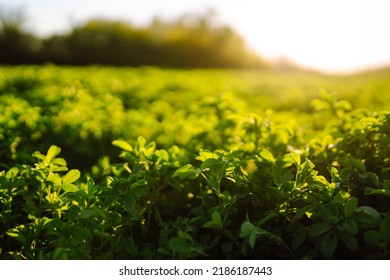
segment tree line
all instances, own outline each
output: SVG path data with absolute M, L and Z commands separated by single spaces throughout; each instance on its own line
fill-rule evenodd
M 47 38 L 41 38 L 24 29 L 20 20 L 1 19 L 0 32 L 0 64 L 37 64 L 52 63 L 62 65 L 88 65 L 92 64 L 105 65 L 128 66 L 153 65 L 163 67 L 197 68 L 242 67 L 260 67 L 264 65 L 263 60 L 256 54 L 248 50 L 242 37 L 229 26 L 215 24 L 211 15 L 191 16 L 186 15 L 171 21 L 166 21 L 156 18 L 148 25 L 143 27 L 135 26 L 127 22 L 102 19 L 93 19 L 73 27 L 70 32 L 63 34 L 54 34 Z

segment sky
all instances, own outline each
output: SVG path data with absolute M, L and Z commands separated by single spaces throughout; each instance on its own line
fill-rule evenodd
M 329 73 L 349 73 L 382 66 L 390 65 L 390 0 L 238 0 L 99 0 L 0 0 L 0 7 L 11 7 L 22 8 L 26 19 L 25 24 L 27 29 L 43 36 L 58 32 L 65 32 L 71 29 L 74 25 L 92 18 L 122 19 L 138 25 L 148 24 L 155 15 L 168 19 L 173 19 L 185 13 L 201 13 L 211 9 L 215 11 L 218 22 L 229 25 L 243 36 L 249 48 L 257 52 L 266 59 L 276 59 L 283 57 L 301 66 Z

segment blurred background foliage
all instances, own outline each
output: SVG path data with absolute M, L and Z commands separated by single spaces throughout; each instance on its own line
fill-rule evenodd
M 213 12 L 208 12 L 198 15 L 183 15 L 172 21 L 169 21 L 156 17 L 146 26 L 135 26 L 128 22 L 103 19 L 92 19 L 84 23 L 74 26 L 72 30 L 65 34 L 55 34 L 45 38 L 40 38 L 27 30 L 24 25 L 23 11 L 0 11 L 0 63 L 7 64 L 35 64 L 52 63 L 64 65 L 89 65 L 93 64 L 123 66 L 129 66 L 150 65 L 164 67 L 197 68 L 248 67 L 260 67 L 265 66 L 263 60 L 247 48 L 242 37 L 230 27 L 215 23 Z

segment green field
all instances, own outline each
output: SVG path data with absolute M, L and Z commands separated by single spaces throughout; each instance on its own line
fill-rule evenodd
M 180 70 L 152 68 L 61 67 L 49 66 L 0 67 L 0 259 L 390 259 L 390 70 L 384 70 L 346 76 L 327 76 L 310 72 L 265 70 Z

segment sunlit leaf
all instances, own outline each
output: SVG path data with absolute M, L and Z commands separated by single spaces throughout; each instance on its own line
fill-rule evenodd
M 197 178 L 199 174 L 195 168 L 190 164 L 188 164 L 179 168 L 174 172 L 172 176 L 175 177 L 179 176 L 180 180 L 189 179 L 191 180 Z
M 81 174 L 79 170 L 75 169 L 72 169 L 64 176 L 62 180 L 64 185 L 73 183 L 79 179 Z
M 127 142 L 123 140 L 115 140 L 111 142 L 113 143 L 112 144 L 117 147 L 121 148 L 123 150 L 131 152 L 133 151 L 133 147 Z
M 294 162 L 297 166 L 300 166 L 301 162 L 301 158 L 299 153 L 297 151 L 293 150 L 291 150 L 291 156 Z
M 58 147 L 54 145 L 51 145 L 46 155 L 45 160 L 47 164 L 51 163 L 54 158 L 61 152 L 61 148 Z
M 62 187 L 64 191 L 69 192 L 75 192 L 79 190 L 80 189 L 73 184 L 63 184 Z

